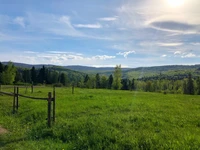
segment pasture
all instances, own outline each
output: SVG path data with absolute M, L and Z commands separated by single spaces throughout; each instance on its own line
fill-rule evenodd
M 12 114 L 12 107 L 13 97 L 5 96 L 0 95 L 0 125 L 8 130 L 8 133 L 0 135 L 0 149 L 32 150 L 61 149 L 59 150 L 68 149 L 89 149 L 93 150 L 108 149 L 112 150 L 115 149 L 135 149 L 133 150 L 142 149 L 200 149 L 200 96 L 196 96 L 171 94 L 155 93 L 131 91 L 92 89 L 82 89 L 76 88 L 73 95 L 71 88 L 56 88 L 56 120 L 51 128 L 47 127 L 47 101 L 37 101 L 19 97 L 19 108 L 16 114 Z M 25 94 L 25 89 L 20 89 L 19 93 L 24 94 L 28 96 L 43 97 L 47 97 L 47 93 L 52 91 L 51 87 L 42 88 L 37 87 L 32 94 L 30 90 Z M 12 91 L 13 89 L 2 89 L 2 91 Z

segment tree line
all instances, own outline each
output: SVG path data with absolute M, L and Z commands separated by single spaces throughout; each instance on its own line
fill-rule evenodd
M 106 89 L 125 90 L 133 90 L 149 92 L 154 92 L 175 93 L 192 94 L 196 94 L 200 95 L 200 77 L 192 78 L 192 74 L 190 73 L 184 78 L 180 79 L 171 77 L 172 78 L 152 78 L 146 77 L 148 78 L 134 79 L 122 78 L 121 65 L 116 65 L 113 74 L 108 75 L 110 76 L 101 75 L 98 73 L 94 75 L 82 74 L 75 72 L 67 73 L 58 68 L 47 68 L 44 66 L 38 69 L 33 66 L 31 69 L 17 68 L 10 62 L 5 65 L 0 62 L 0 84 L 32 84 L 36 85 L 41 84 L 53 84 L 57 86 L 69 86 L 73 84 L 77 87 L 84 88 Z

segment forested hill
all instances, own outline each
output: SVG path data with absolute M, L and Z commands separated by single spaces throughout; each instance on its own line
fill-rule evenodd
M 128 68 L 122 68 L 122 74 L 123 78 L 128 78 L 130 79 L 135 78 L 135 79 L 147 77 L 154 77 L 156 78 L 162 74 L 162 75 L 167 76 L 183 76 L 189 73 L 189 72 L 193 74 L 195 77 L 195 73 L 197 75 L 199 75 L 200 71 L 200 64 L 195 64 L 197 65 L 174 65 L 158 66 L 148 67 Z M 48 65 L 44 65 L 45 67 L 55 69 L 53 70 L 64 72 L 71 75 L 69 76 L 71 76 L 74 74 L 81 74 L 81 76 L 84 76 L 86 74 L 94 74 L 94 75 L 98 73 L 101 74 L 108 76 L 114 72 L 114 67 L 93 67 L 76 65 L 72 66 L 60 66 Z M 27 68 L 31 69 L 33 65 L 36 69 L 38 68 L 42 68 L 43 66 L 43 64 L 35 65 L 19 63 L 14 63 L 16 62 L 12 63 L 17 67 L 23 68 Z M 9 62 L 3 62 L 3 64 L 7 64 Z
M 114 67 L 95 67 L 83 66 L 77 65 L 74 65 L 70 66 L 64 66 L 64 68 L 65 68 L 78 71 L 86 73 L 93 74 L 99 73 L 101 74 L 106 73 L 104 74 L 109 74 L 109 75 L 114 72 Z M 130 68 L 121 68 L 122 71 L 126 71 L 132 69 Z
M 155 77 L 155 78 L 161 75 L 164 76 L 184 76 L 189 73 L 192 73 L 195 77 L 195 75 L 199 75 L 200 71 L 200 64 L 196 64 L 198 65 L 173 65 L 163 66 L 145 67 L 141 67 L 128 70 L 123 72 L 123 76 L 129 78 L 138 78 L 151 77 Z

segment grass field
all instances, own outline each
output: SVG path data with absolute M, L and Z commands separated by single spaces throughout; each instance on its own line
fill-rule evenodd
M 56 121 L 52 128 L 48 128 L 46 123 L 47 113 L 47 101 L 37 101 L 19 97 L 19 108 L 18 113 L 12 115 L 12 103 L 13 97 L 5 96 L 0 96 L 0 125 L 10 131 L 6 134 L 0 135 L 0 149 L 38 150 L 67 149 L 89 149 L 93 150 L 104 149 L 127 149 L 160 149 L 200 149 L 200 97 L 196 96 L 169 94 L 155 93 L 147 93 L 134 91 L 97 90 L 95 89 L 75 89 L 75 93 L 73 96 L 70 88 L 56 88 Z M 47 93 L 52 91 L 52 88 L 37 88 L 32 95 L 29 91 L 26 95 L 38 97 L 47 97 Z M 25 89 L 20 89 L 21 94 L 25 94 Z M 3 89 L 3 91 L 9 91 L 9 89 Z

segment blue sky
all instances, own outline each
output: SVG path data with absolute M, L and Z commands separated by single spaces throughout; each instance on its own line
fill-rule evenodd
M 165 65 L 184 64 L 190 65 L 200 63 L 200 0 L 105 0 L 52 0 L 0 0 L 0 61 L 9 61 L 33 64 L 77 65 L 95 66 L 97 67 L 114 66 L 119 63 L 124 67 L 157 66 Z

